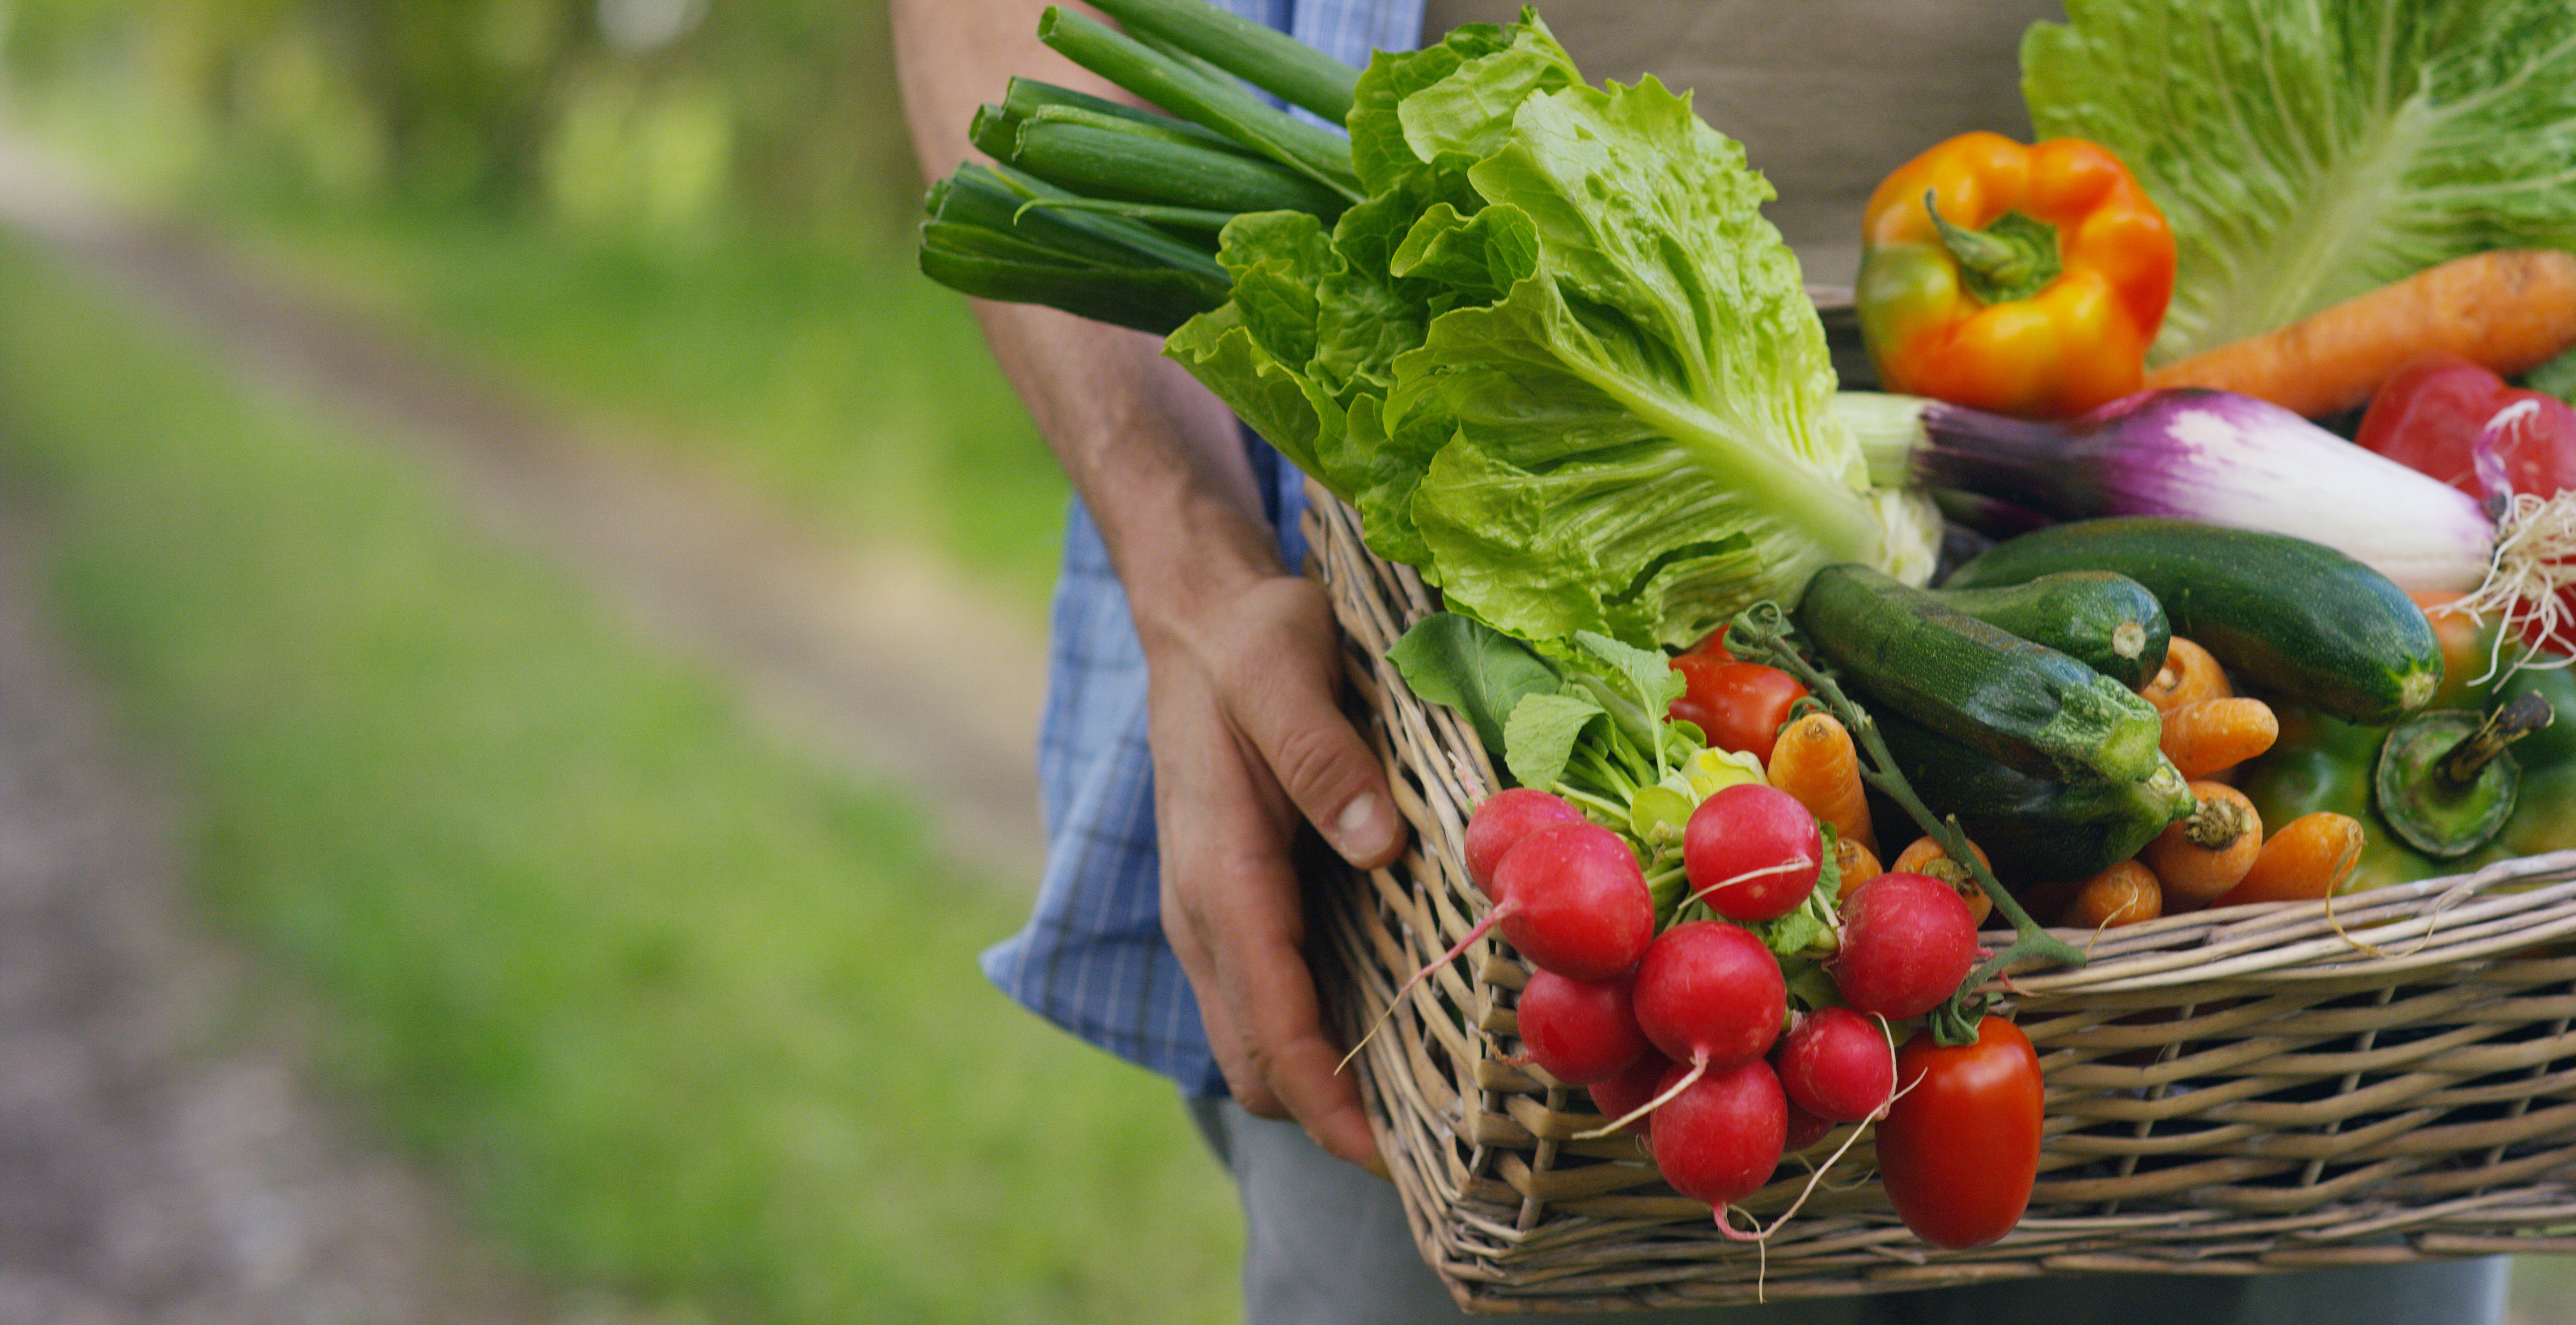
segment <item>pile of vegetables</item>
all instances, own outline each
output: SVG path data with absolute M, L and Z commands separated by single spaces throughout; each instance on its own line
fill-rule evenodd
M 1295 463 L 1358 510 L 1372 550 L 1417 568 L 1445 599 L 1389 655 L 1418 696 L 1462 712 L 1514 783 L 1477 806 L 1461 849 L 1496 929 L 1534 969 L 1516 1009 L 1529 1063 L 1594 1098 L 1607 1133 L 1636 1126 L 1669 1183 L 1727 1215 L 1839 1124 L 1876 1125 L 1879 1174 L 1906 1225 L 1935 1246 L 1982 1246 L 2017 1223 L 2036 1174 L 2043 1091 L 2030 1042 L 1989 1004 L 1998 975 L 2083 957 L 2041 921 L 2091 930 L 2206 906 L 2306 899 L 2576 844 L 2575 681 L 2576 475 L 2576 354 L 2576 11 L 2549 0 L 2501 0 L 2464 17 L 2422 2 L 2333 16 L 2277 0 L 2079 0 L 2024 41 L 2025 93 L 2047 141 L 2028 148 L 1985 133 L 1933 146 L 1870 199 L 1858 315 L 1883 394 L 1838 390 L 1819 320 L 1742 150 L 1659 83 L 1588 85 L 1534 11 L 1353 70 L 1196 0 L 1095 0 L 1120 28 L 1051 9 L 1040 35 L 1153 110 L 1019 79 L 972 126 L 985 155 L 930 191 L 921 265 L 951 287 L 1142 329 Z M 1931 589 L 1946 533 L 1956 566 Z

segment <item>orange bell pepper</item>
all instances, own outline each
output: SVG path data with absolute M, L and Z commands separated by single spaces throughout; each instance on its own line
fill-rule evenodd
M 2029 418 L 2079 414 L 2140 389 L 2144 358 L 2164 315 L 2176 267 L 2170 227 L 2143 189 L 2109 151 L 2081 139 L 2055 139 L 2027 147 L 1995 133 L 1971 132 L 1938 144 L 1888 175 L 1869 199 L 1864 222 L 1864 255 L 1856 293 L 1861 326 L 1883 388 Z

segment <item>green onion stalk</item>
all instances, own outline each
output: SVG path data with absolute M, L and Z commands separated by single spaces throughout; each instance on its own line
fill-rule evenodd
M 1160 334 L 1226 302 L 1232 279 L 1214 259 L 1224 224 L 1245 213 L 1295 210 L 1330 222 L 1362 197 L 1346 137 L 1281 111 L 1246 88 L 1257 89 L 1337 123 L 1349 112 L 1359 72 L 1279 33 L 1195 0 L 1109 0 L 1097 5 L 1126 31 L 1057 8 L 1044 12 L 1038 34 L 1050 47 L 1156 109 L 1148 110 L 1031 79 L 1013 78 L 1001 101 L 978 108 L 969 138 L 995 165 L 970 164 L 933 186 L 926 199 L 919 258 L 925 275 L 969 296 L 1052 306 L 1088 318 Z

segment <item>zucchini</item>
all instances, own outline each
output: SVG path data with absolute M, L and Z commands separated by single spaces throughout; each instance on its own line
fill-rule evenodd
M 2171 824 L 2193 813 L 2195 802 L 2178 770 L 2159 755 L 2152 773 L 2142 780 L 2074 785 L 2028 776 L 1923 728 L 1898 714 L 1882 712 L 1872 716 L 1896 766 L 1931 811 L 1945 817 L 1955 815 L 1967 836 L 1987 853 L 1998 876 L 2021 886 L 2084 880 L 2133 855 Z
M 2272 691 L 2345 722 L 2384 727 L 2425 706 L 2442 683 L 2443 665 L 2438 639 L 2422 611 L 2389 579 L 2341 552 L 2297 538 L 2158 518 L 2128 517 L 2070 523 L 2024 535 L 1992 548 L 1960 568 L 1947 583 L 1954 590 L 2024 584 L 2041 576 L 2071 570 L 2110 570 L 2137 580 L 2161 602 L 2176 632 L 2203 646 L 2224 665 Z
M 2143 689 L 2160 671 L 2170 639 L 2170 621 L 2153 593 L 2126 576 L 2100 571 L 2072 571 L 2043 576 L 2023 584 L 1938 591 L 1938 597 L 1954 609 L 2024 639 L 2063 652 L 2133 690 Z
M 1937 733 L 2038 778 L 2071 783 L 2138 782 L 2157 770 L 2161 724 L 2156 709 L 2117 682 L 2074 659 L 1966 615 L 1927 590 L 1906 586 L 1869 567 L 1848 563 L 1824 567 L 1808 585 L 1797 613 L 1799 627 L 1848 682 L 1879 702 Z

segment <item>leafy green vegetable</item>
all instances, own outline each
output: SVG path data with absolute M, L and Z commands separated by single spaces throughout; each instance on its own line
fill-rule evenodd
M 1221 260 L 1236 282 L 1232 302 L 1181 327 L 1166 349 L 1298 464 L 1358 508 L 1373 549 L 1421 567 L 1455 607 L 1526 639 L 1563 639 L 1588 629 L 1636 645 L 1690 643 L 1756 599 L 1793 600 L 1819 565 L 1853 559 L 1928 574 L 1933 526 L 1872 498 L 1857 447 L 1828 410 L 1835 379 L 1794 257 L 1758 209 L 1774 195 L 1741 152 L 1652 78 L 1636 87 L 1587 87 L 1544 25 L 1529 15 L 1520 24 L 1464 27 L 1423 52 L 1378 56 L 1359 80 L 1350 117 L 1354 171 L 1369 196 L 1326 230 L 1313 216 L 1243 216 L 1225 230 Z
M 2163 362 L 2276 327 L 2444 260 L 2492 247 L 2576 247 L 2576 7 L 2565 0 L 2393 1 L 2322 5 L 2309 0 L 2068 0 L 2069 24 L 2035 24 L 2023 41 L 2024 94 L 2040 134 L 2087 137 L 2115 151 L 2146 186 L 2173 226 L 2179 249 L 2178 283 L 2154 359 Z
M 1580 738 L 1607 714 L 1603 706 L 1587 694 L 1575 693 L 1525 695 L 1512 709 L 1506 727 L 1506 761 L 1513 778 L 1523 786 L 1552 790 L 1563 780 Z M 1616 731 L 1610 724 L 1599 724 L 1604 731 Z
M 1555 695 L 1562 681 L 1557 669 L 1523 643 L 1465 616 L 1441 611 L 1423 618 L 1390 648 L 1387 655 L 1415 694 L 1426 701 L 1448 705 L 1466 716 L 1491 754 L 1506 750 L 1505 724 L 1522 698 L 1537 694 Z

